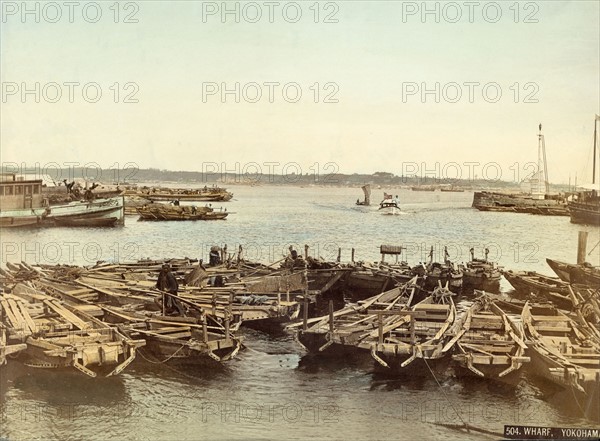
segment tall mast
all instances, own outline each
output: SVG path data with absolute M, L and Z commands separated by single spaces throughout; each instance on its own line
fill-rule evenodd
M 538 152 L 537 175 L 537 191 L 538 195 L 542 195 L 548 192 L 547 175 L 547 171 L 545 161 L 545 152 L 544 137 L 541 132 L 542 128 L 542 124 L 540 122 L 539 126 L 538 143 Z

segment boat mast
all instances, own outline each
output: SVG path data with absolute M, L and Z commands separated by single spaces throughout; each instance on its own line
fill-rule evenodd
M 540 122 L 539 126 L 538 143 L 538 153 L 537 176 L 537 196 L 543 199 L 542 195 L 549 193 L 549 185 L 547 175 L 546 155 L 545 150 L 545 144 L 544 137 L 541 131 L 542 129 L 542 125 Z

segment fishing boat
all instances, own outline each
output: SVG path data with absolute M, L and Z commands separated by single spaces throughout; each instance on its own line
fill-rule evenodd
M 559 278 L 566 282 L 573 284 L 582 284 L 597 288 L 600 284 L 600 267 L 595 267 L 588 263 L 576 264 L 567 263 L 547 258 L 546 261 L 553 271 L 557 274 Z
M 572 223 L 595 225 L 600 225 L 600 179 L 597 178 L 597 162 L 600 151 L 597 147 L 598 141 L 598 125 L 600 122 L 600 115 L 595 115 L 594 126 L 593 156 L 592 179 L 592 183 L 583 187 L 582 191 L 578 192 L 568 203 L 568 207 L 570 214 Z
M 379 206 L 379 210 L 384 214 L 395 215 L 400 213 L 400 208 L 397 194 L 395 198 L 390 194 L 384 193 L 384 199 L 380 202 Z
M 48 205 L 42 196 L 42 180 L 29 180 L 17 179 L 15 174 L 2 175 L 0 183 L 0 227 L 54 226 L 62 226 L 78 224 L 91 224 L 95 223 L 99 226 L 122 224 L 124 220 L 124 200 L 122 196 L 116 197 L 74 201 L 57 205 Z
M 461 372 L 467 371 L 480 377 L 495 379 L 514 375 L 524 364 L 530 361 L 529 357 L 525 356 L 526 345 L 523 340 L 523 335 L 517 327 L 513 328 L 507 315 L 498 307 L 490 296 L 482 291 L 476 291 L 477 297 L 468 311 L 463 325 L 454 338 L 456 341 L 455 352 L 451 357 Z
M 137 349 L 145 344 L 145 340 L 131 339 L 125 336 L 115 328 L 111 327 L 92 316 L 56 299 L 40 293 L 24 285 L 18 284 L 10 294 L 3 294 L 0 298 L 0 304 L 5 317 L 9 344 L 26 344 L 27 348 L 18 353 L 18 359 L 28 366 L 39 368 L 65 368 L 80 372 L 90 377 L 117 375 L 134 360 Z
M 139 220 L 166 221 L 185 221 L 208 220 L 219 220 L 224 219 L 230 214 L 226 209 L 223 211 L 217 211 L 209 207 L 199 207 L 161 204 L 149 204 L 142 207 L 137 207 L 136 210 L 140 217 Z
M 584 322 L 574 320 L 558 310 L 544 310 L 540 312 L 532 305 L 526 302 L 521 314 L 527 344 L 530 349 L 531 362 L 534 373 L 554 383 L 572 391 L 578 397 L 578 401 L 584 403 L 583 409 L 594 406 L 597 413 L 600 394 L 600 337 L 598 331 Z

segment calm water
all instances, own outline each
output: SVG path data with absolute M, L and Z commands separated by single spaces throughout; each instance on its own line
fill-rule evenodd
M 516 385 L 508 386 L 474 380 L 457 379 L 447 375 L 412 379 L 384 376 L 373 371 L 371 360 L 352 357 L 343 360 L 307 357 L 289 335 L 269 336 L 256 331 L 244 330 L 247 348 L 220 370 L 189 370 L 139 361 L 117 378 L 92 380 L 76 376 L 61 376 L 52 371 L 30 370 L 13 364 L 0 370 L 0 437 L 17 440 L 36 439 L 120 439 L 145 440 L 254 439 L 495 439 L 493 435 L 458 431 L 446 425 L 465 423 L 500 434 L 505 423 L 543 426 L 588 427 L 598 424 L 581 418 L 575 401 L 550 385 L 523 377 Z M 171 223 L 140 222 L 129 216 L 124 227 L 112 229 L 45 229 L 21 231 L 2 231 L 2 260 L 90 265 L 99 260 L 124 260 L 188 256 L 207 258 L 209 246 L 227 244 L 231 252 L 241 243 L 248 259 L 273 263 L 281 258 L 290 244 L 301 250 L 308 243 L 311 254 L 334 260 L 340 247 L 343 261 L 349 260 L 351 247 L 356 249 L 356 260 L 374 261 L 379 258 L 378 247 L 382 244 L 405 245 L 408 254 L 403 258 L 413 265 L 426 259 L 432 245 L 437 259 L 442 259 L 445 245 L 454 261 L 469 260 L 468 249 L 473 245 L 479 258 L 487 246 L 491 257 L 507 268 L 536 270 L 551 275 L 544 258 L 575 261 L 578 230 L 590 231 L 588 251 L 599 241 L 598 229 L 570 224 L 568 218 L 480 212 L 470 208 L 472 193 L 415 192 L 385 189 L 399 195 L 405 213 L 398 216 L 380 215 L 374 207 L 354 207 L 360 189 L 247 187 L 235 187 L 233 201 L 221 204 L 233 213 L 226 221 Z M 589 261 L 598 264 L 598 247 L 589 255 Z M 384 190 L 373 190 L 373 198 L 377 203 Z

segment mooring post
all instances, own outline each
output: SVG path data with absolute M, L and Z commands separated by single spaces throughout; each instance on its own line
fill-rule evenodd
M 341 248 L 338 248 L 338 251 L 337 262 L 341 262 Z
M 333 334 L 334 330 L 334 314 L 333 316 L 334 309 L 333 302 L 331 299 L 329 302 L 329 329 L 332 334 Z
M 308 257 L 308 255 L 309 245 L 305 244 L 304 249 L 304 255 L 306 261 Z
M 355 250 L 353 247 L 351 250 L 351 262 L 354 263 L 355 257 Z
M 585 262 L 587 242 L 588 232 L 586 231 L 579 231 L 578 238 L 577 261 L 578 264 L 582 264 Z
M 230 335 L 229 331 L 230 327 L 230 315 L 228 310 L 226 308 L 225 313 L 225 335 L 226 341 L 227 343 L 230 339 Z
M 307 330 L 308 310 L 308 297 L 307 290 L 305 290 L 305 292 L 303 300 L 303 330 Z
M 207 343 L 208 341 L 208 337 L 207 320 L 207 316 L 205 312 L 204 312 L 202 316 L 203 337 L 204 342 Z

